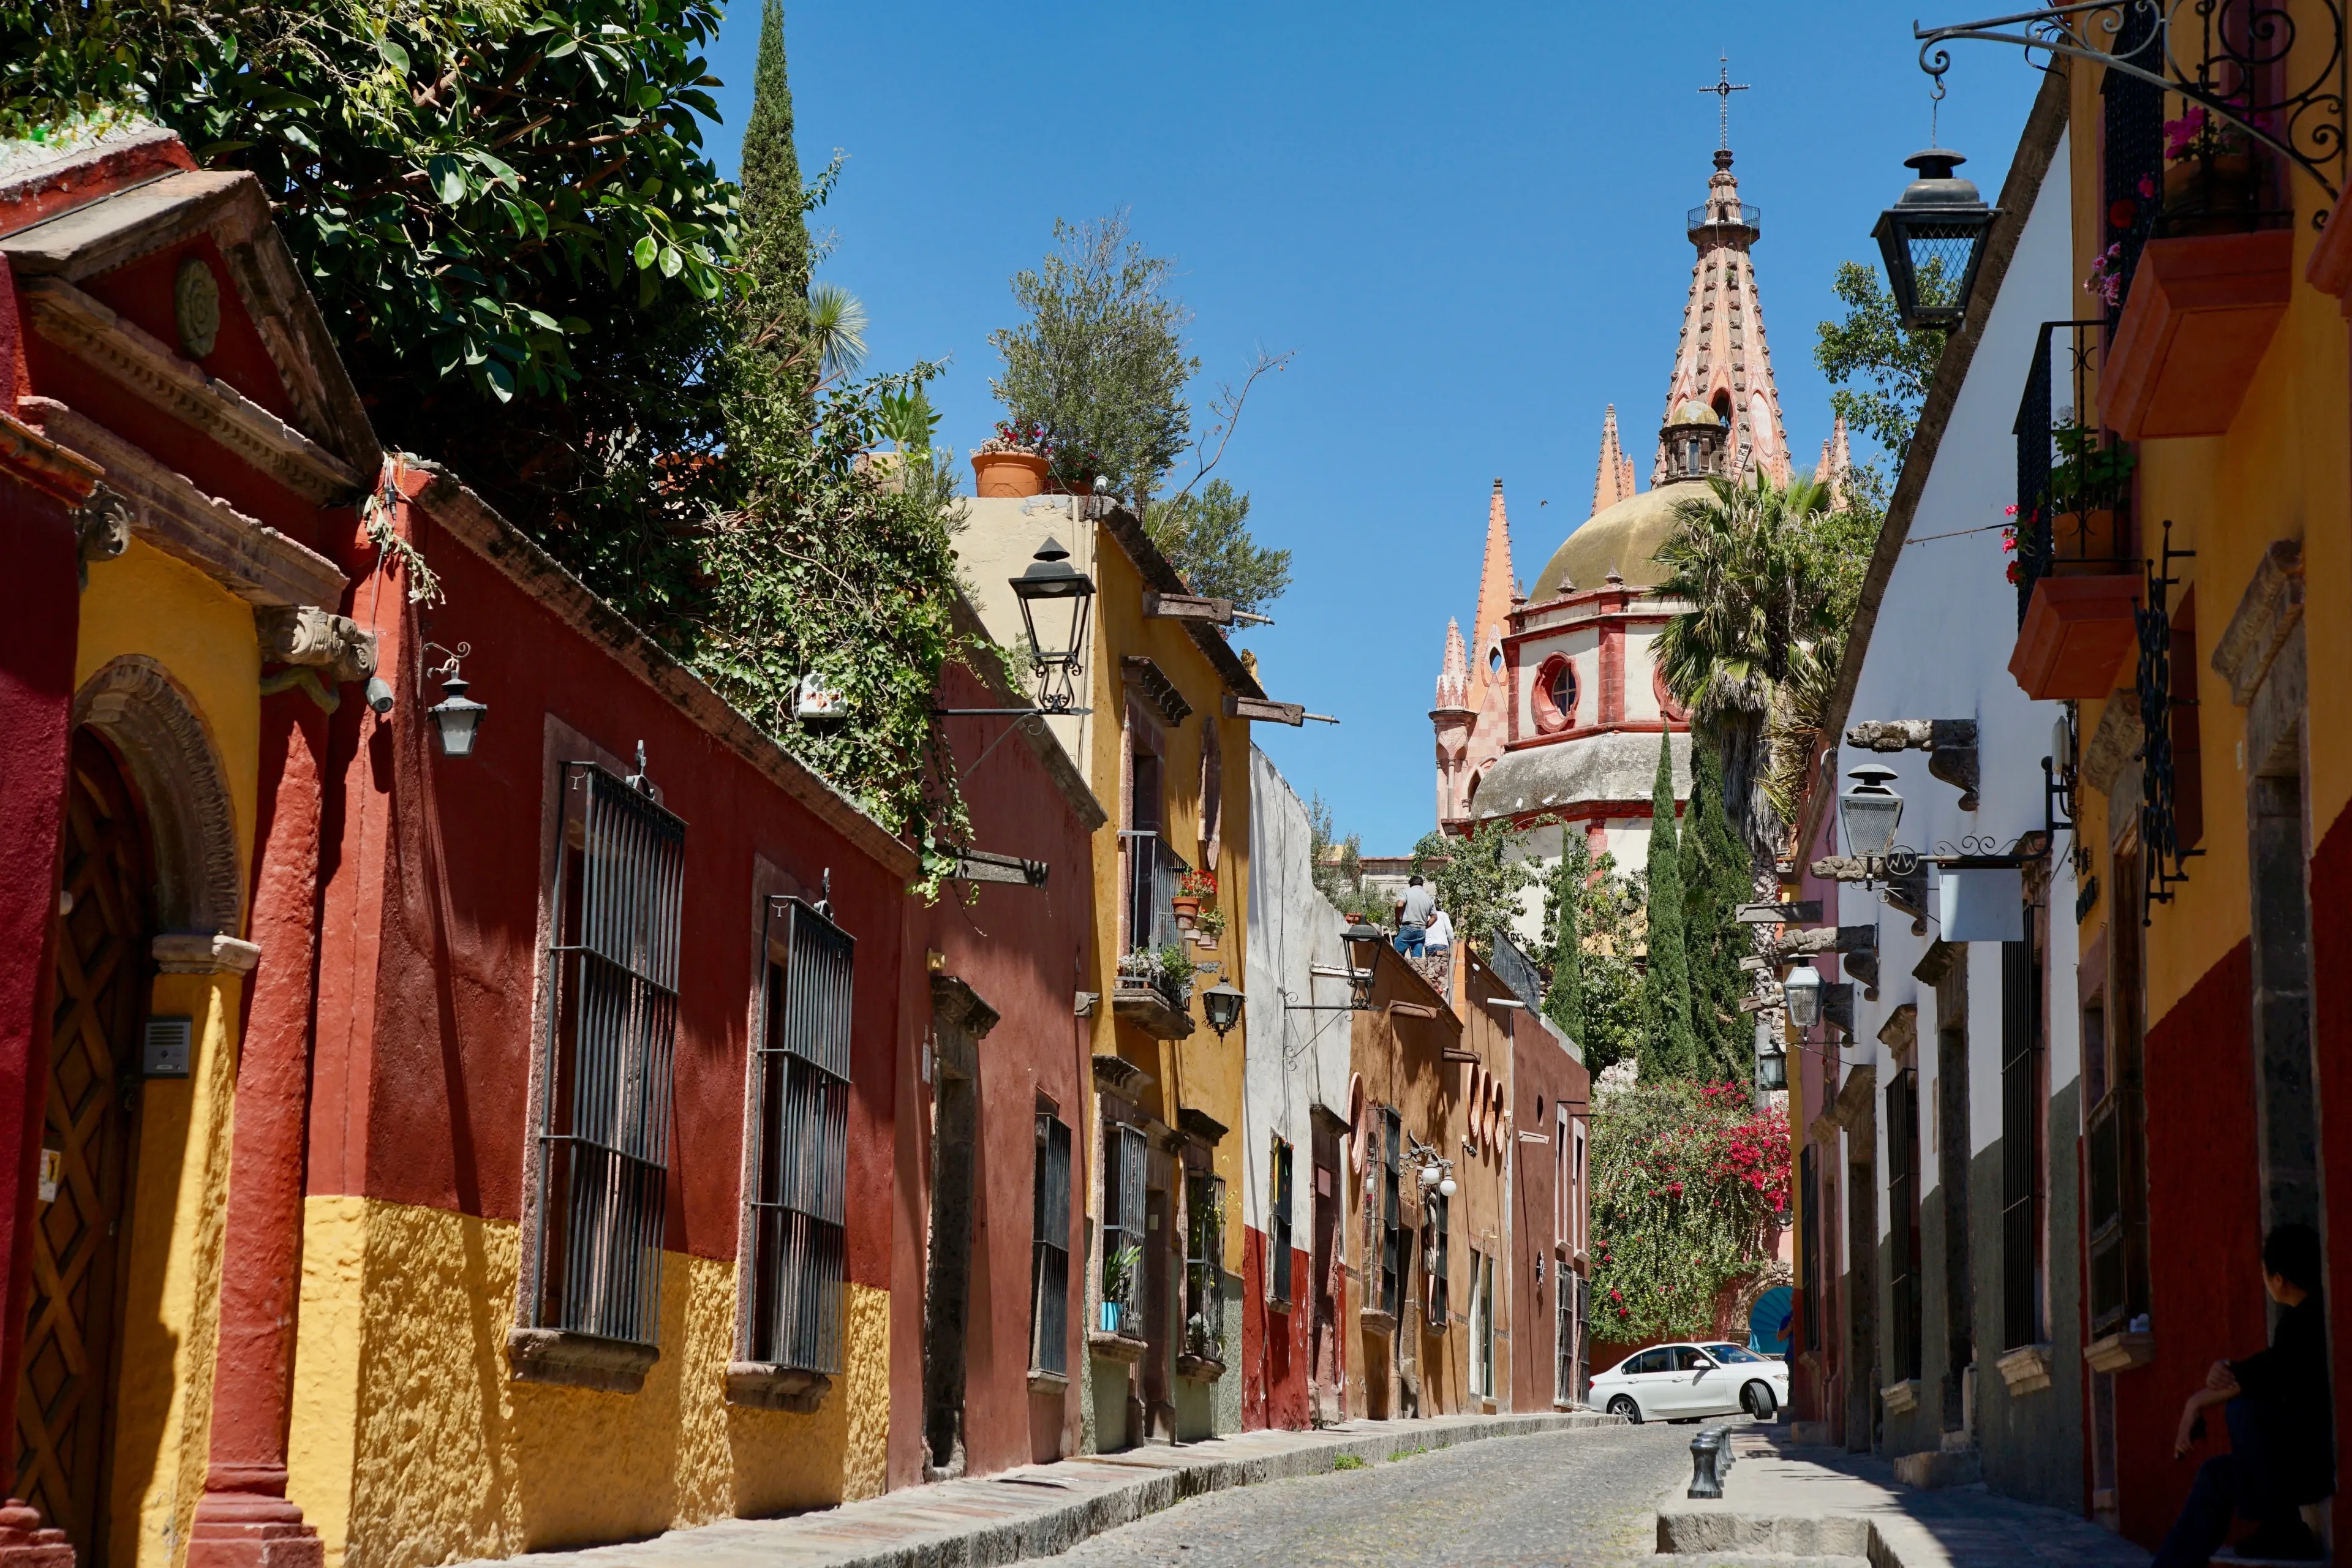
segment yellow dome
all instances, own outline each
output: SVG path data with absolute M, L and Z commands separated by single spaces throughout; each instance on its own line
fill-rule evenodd
M 1601 588 L 1612 569 L 1633 588 L 1652 588 L 1668 575 L 1654 556 L 1678 526 L 1681 502 L 1706 499 L 1711 492 L 1705 479 L 1685 479 L 1636 494 L 1598 513 L 1575 530 L 1556 552 L 1537 580 L 1530 600 L 1538 605 L 1558 596 L 1570 582 L 1579 591 Z
M 1675 407 L 1668 423 L 1674 426 L 1696 425 L 1721 426 L 1724 422 L 1721 416 L 1706 403 L 1696 398 L 1687 398 Z

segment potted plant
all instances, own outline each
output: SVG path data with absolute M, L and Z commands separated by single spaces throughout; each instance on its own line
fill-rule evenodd
M 2066 563 L 2107 563 L 2120 560 L 2125 552 L 2118 514 L 2128 489 L 2137 458 L 2120 439 L 2101 446 L 2099 430 L 2075 421 L 2054 425 L 2052 436 L 2061 456 L 2052 468 L 2043 503 L 2037 515 L 2050 521 L 2042 552 L 2053 572 L 2064 572 Z
M 995 434 L 972 454 L 976 494 L 982 498 L 1022 498 L 1043 494 L 1053 466 L 1055 444 L 1045 426 L 1034 422 L 1023 426 L 999 420 Z
M 1220 907 L 1213 905 L 1202 910 L 1198 920 L 1198 931 L 1212 946 L 1221 942 L 1228 924 L 1227 915 Z
M 2241 129 L 2193 104 L 2179 119 L 2165 121 L 2164 229 L 2170 236 L 2237 232 L 2246 226 L 2260 198 L 2250 140 Z
M 1140 1261 L 1140 1247 L 1131 1243 L 1106 1256 L 1103 1272 L 1103 1299 L 1101 1302 L 1101 1325 L 1103 1331 L 1116 1333 L 1123 1330 L 1136 1269 Z
M 1214 871 L 1204 869 L 1187 870 L 1180 879 L 1176 894 L 1171 899 L 1171 908 L 1180 927 L 1189 931 L 1195 925 L 1205 903 L 1213 901 L 1216 896 L 1217 885 Z
M 1180 942 L 1171 942 L 1157 952 L 1157 986 L 1171 1005 L 1180 1009 L 1189 1007 L 1192 980 L 1197 968 Z

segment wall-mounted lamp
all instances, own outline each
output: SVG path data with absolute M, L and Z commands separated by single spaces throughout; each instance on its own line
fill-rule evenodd
M 1201 997 L 1206 1020 L 1222 1040 L 1240 1020 L 1244 1004 L 1244 994 L 1223 979 L 1219 984 L 1202 993 Z
M 1020 576 L 1009 580 L 1023 614 L 1024 629 L 1037 671 L 1039 708 L 1049 714 L 1071 711 L 1087 647 L 1086 637 L 1096 585 L 1090 578 L 1069 564 L 1069 552 L 1049 536 L 1034 554 L 1032 565 Z
M 1358 1010 L 1371 1009 L 1378 950 L 1389 941 L 1383 931 L 1368 922 L 1359 921 L 1352 923 L 1341 933 L 1349 947 L 1352 1005 Z
M 425 647 L 446 655 L 445 662 L 425 671 L 427 675 L 443 682 L 444 700 L 426 710 L 436 725 L 443 755 L 456 759 L 472 755 L 480 722 L 488 710 L 488 705 L 467 699 L 468 683 L 461 678 L 461 660 L 470 655 L 470 643 L 461 642 L 455 650 L 429 642 Z
M 1845 853 L 1866 858 L 1884 858 L 1891 849 L 1902 816 L 1904 798 L 1889 786 L 1897 774 L 1893 768 L 1878 763 L 1865 763 L 1850 770 L 1847 775 L 1855 784 L 1839 798 L 1840 826 Z
M 1930 148 L 1904 161 L 1918 173 L 1894 205 L 1883 212 L 1874 230 L 1888 275 L 1890 289 L 1902 326 L 1909 330 L 1957 328 L 1964 317 L 1995 209 L 1984 203 L 1976 185 L 1954 172 L 1965 156 L 1947 149 Z
M 1759 1090 L 1769 1091 L 1785 1090 L 1788 1087 L 1786 1051 L 1777 1048 L 1759 1051 L 1756 1060 L 1755 1086 Z
M 1810 956 L 1799 956 L 1794 968 L 1783 982 L 1783 996 L 1790 1023 L 1801 1031 L 1815 1026 L 1821 1021 L 1822 981 Z

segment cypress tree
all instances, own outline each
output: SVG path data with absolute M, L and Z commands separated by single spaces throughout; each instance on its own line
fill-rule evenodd
M 1671 734 L 1663 734 L 1659 764 L 1654 786 L 1652 823 L 1646 865 L 1648 885 L 1646 963 L 1643 983 L 1643 1021 L 1648 1047 L 1645 1080 L 1693 1075 L 1699 1061 L 1691 1022 L 1691 997 L 1685 938 L 1684 901 L 1671 758 Z
M 741 287 L 765 355 L 773 363 L 789 363 L 799 353 L 804 338 L 812 254 L 804 216 L 808 206 L 794 142 L 793 109 L 788 79 L 782 0 L 764 0 L 761 37 L 754 74 L 752 107 L 746 122 L 741 156 L 740 216 L 744 272 Z M 806 379 L 814 382 L 815 366 L 809 366 Z
M 1590 850 L 1581 835 L 1570 825 L 1562 827 L 1562 854 L 1550 871 L 1546 890 L 1546 953 L 1550 970 L 1542 1003 L 1546 1016 L 1580 1047 L 1586 1039 L 1581 974 L 1582 939 L 1581 908 L 1591 870 Z
M 1678 858 L 1683 901 L 1684 931 L 1698 1076 L 1710 1080 L 1741 1082 L 1752 1029 L 1738 1008 L 1746 990 L 1738 962 L 1750 946 L 1733 917 L 1748 893 L 1748 857 L 1728 823 L 1721 753 L 1706 738 L 1693 733 L 1691 795 L 1685 811 Z

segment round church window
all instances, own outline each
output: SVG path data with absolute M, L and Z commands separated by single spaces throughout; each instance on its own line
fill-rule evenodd
M 1556 733 L 1573 726 L 1580 690 L 1572 664 L 1564 655 L 1553 655 L 1539 668 L 1532 702 L 1537 729 L 1543 733 Z

